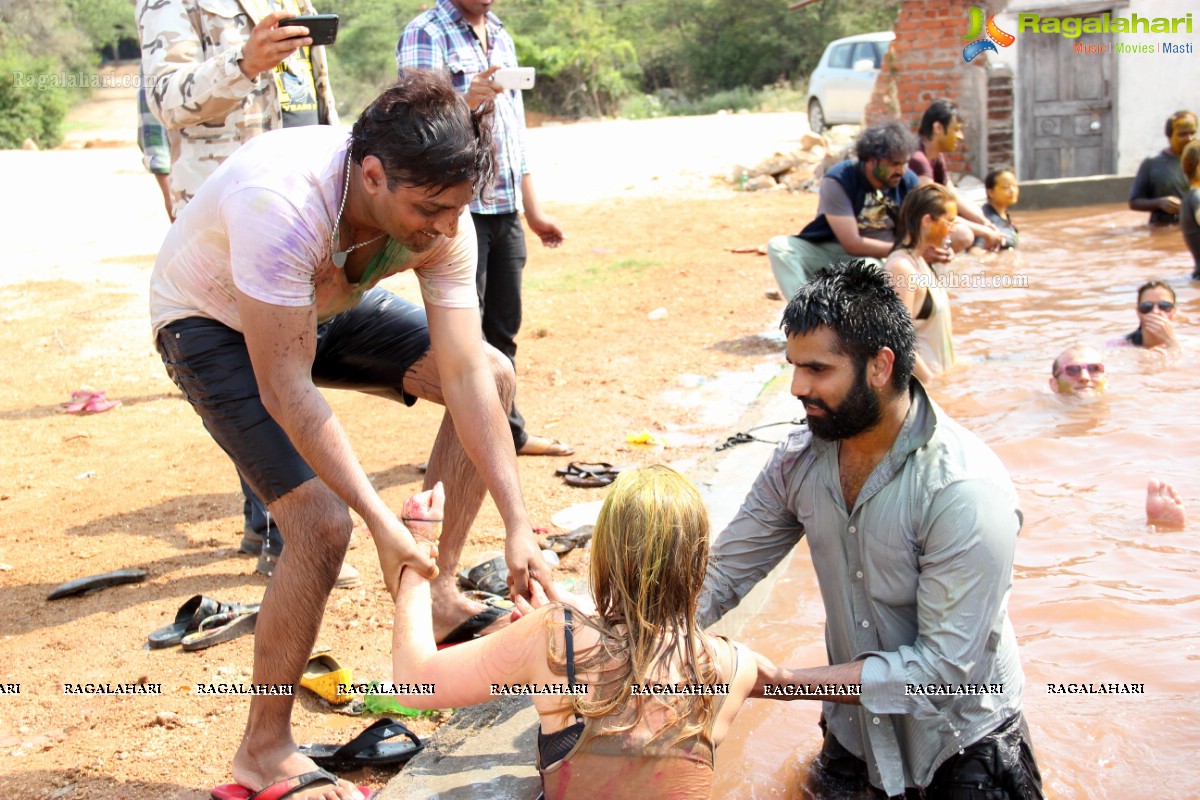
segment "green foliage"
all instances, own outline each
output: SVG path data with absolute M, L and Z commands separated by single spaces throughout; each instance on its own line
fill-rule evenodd
M 565 115 L 608 115 L 615 112 L 620 101 L 634 90 L 641 73 L 636 47 L 619 23 L 621 14 L 593 0 L 508 0 L 500 12 L 516 44 L 520 63 L 538 69 L 537 87 L 526 95 L 526 103 L 532 108 Z
M 327 48 L 332 84 L 340 116 L 352 122 L 372 100 L 395 79 L 397 70 L 394 53 L 406 24 L 434 3 L 417 0 L 315 0 L 314 5 L 320 13 L 337 13 L 340 17 L 338 38 L 335 44 Z
M 93 66 L 95 56 L 85 35 L 74 25 L 71 10 L 63 0 L 0 0 L 0 148 L 20 147 L 26 138 L 31 139 L 41 147 L 56 146 L 61 140 L 61 123 L 71 102 L 86 95 L 60 87 L 58 77 L 62 73 L 76 73 L 89 70 Z
M 825 0 L 793 12 L 780 0 L 503 0 L 494 7 L 516 42 L 520 64 L 538 69 L 537 86 L 524 97 L 528 108 L 563 116 L 621 115 L 643 117 L 680 113 L 707 113 L 724 108 L 803 109 L 788 92 L 796 94 L 830 40 L 855 33 L 891 29 L 901 0 Z M 335 92 L 344 116 L 354 116 L 395 76 L 394 49 L 405 25 L 435 0 L 317 0 L 318 9 L 342 15 L 339 42 L 329 49 Z M 790 87 L 795 89 L 753 89 L 748 87 Z
M 18 84 L 37 75 L 54 71 L 54 61 L 48 57 L 36 57 L 14 47 L 7 47 L 0 55 L 0 148 L 9 149 L 20 148 L 26 138 L 31 139 L 41 148 L 54 147 L 61 142 L 61 123 L 69 106 L 68 91 L 58 86 L 30 87 Z
M 76 25 L 83 33 L 97 52 L 110 48 L 113 55 L 117 53 L 120 40 L 127 38 L 137 39 L 138 35 L 133 5 L 127 0 L 66 0 L 66 4 L 74 18 Z

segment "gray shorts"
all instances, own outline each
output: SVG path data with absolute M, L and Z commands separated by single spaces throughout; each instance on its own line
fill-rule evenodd
M 296 450 L 287 435 L 263 406 L 243 334 L 220 323 L 203 317 L 190 317 L 163 326 L 155 341 L 169 376 L 184 394 L 217 444 L 230 456 L 242 477 L 267 505 L 316 476 Z M 377 287 L 365 293 L 359 304 L 319 325 L 312 374 L 315 385 L 375 393 L 411 405 L 418 399 L 402 390 L 403 379 L 408 369 L 428 352 L 430 345 L 425 309 Z

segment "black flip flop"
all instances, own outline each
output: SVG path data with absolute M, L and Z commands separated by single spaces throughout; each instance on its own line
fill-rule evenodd
M 47 599 L 52 601 L 114 586 L 144 581 L 148 574 L 145 569 L 137 568 L 130 568 L 81 578 L 62 584 L 54 589 L 47 595 Z
M 577 462 L 571 462 L 566 467 L 556 470 L 556 475 L 562 476 L 567 485 L 586 488 L 596 488 L 606 486 L 614 482 L 619 473 L 632 468 L 628 466 L 614 466 L 606 462 L 585 463 Z
M 149 634 L 147 642 L 151 649 L 160 649 L 180 644 L 185 635 L 196 632 L 205 619 L 219 614 L 258 609 L 258 605 L 248 606 L 236 603 L 225 603 L 203 595 L 196 595 L 185 602 L 179 609 L 173 623 L 160 627 Z
M 425 744 L 403 724 L 389 718 L 380 718 L 345 745 L 329 744 L 309 744 L 299 746 L 300 753 L 309 757 L 319 766 L 326 769 L 346 771 L 368 766 L 375 767 L 402 765 L 424 749 Z M 397 737 L 404 737 L 408 741 L 391 742 L 387 741 Z
M 547 536 L 544 543 L 540 543 L 543 549 L 548 549 L 558 555 L 564 555 L 577 548 L 585 547 L 591 540 L 594 530 L 594 525 L 583 525 L 567 533 Z
M 219 643 L 229 641 L 254 632 L 259 608 L 255 606 L 238 612 L 223 613 L 209 617 L 200 623 L 197 632 L 184 636 L 181 642 L 183 651 L 193 651 L 203 649 Z
M 497 556 L 476 566 L 467 571 L 466 576 L 469 587 L 500 596 L 507 595 L 509 591 L 507 581 L 509 573 L 504 556 Z
M 436 644 L 439 649 L 469 641 L 478 638 L 480 634 L 501 617 L 512 612 L 512 607 L 505 608 L 498 605 L 490 605 L 466 620 L 450 632 L 441 642 Z

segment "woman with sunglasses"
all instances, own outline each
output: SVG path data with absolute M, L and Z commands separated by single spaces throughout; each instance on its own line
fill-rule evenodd
M 535 609 L 520 601 L 522 617 L 493 634 L 438 651 L 432 633 L 429 581 L 413 570 L 404 570 L 399 578 L 393 637 L 394 680 L 399 684 L 433 684 L 433 695 L 396 695 L 400 703 L 418 708 L 458 707 L 486 702 L 503 686 L 530 694 L 540 718 L 537 760 L 546 800 L 618 797 L 699 799 L 710 797 L 715 751 L 758 678 L 756 655 L 738 644 L 701 632 L 696 621 L 697 606 L 707 567 L 709 544 L 707 512 L 696 488 L 682 475 L 663 465 L 619 474 L 599 514 L 592 541 L 589 574 L 595 612 L 553 602 Z M 402 514 L 414 537 L 435 546 L 436 524 L 417 520 L 440 521 L 444 499 L 439 486 L 407 500 Z
M 1174 290 L 1163 281 L 1150 281 L 1138 288 L 1137 312 L 1140 324 L 1137 329 L 1124 337 L 1125 341 L 1135 346 L 1149 348 L 1177 348 L 1178 344 L 1174 329 L 1174 322 L 1176 315 L 1176 298 Z
M 909 193 L 902 204 L 896 226 L 897 242 L 884 265 L 891 277 L 894 290 L 907 307 L 913 319 L 917 337 L 916 358 L 912 375 L 925 384 L 955 364 L 949 296 L 939 280 L 939 276 L 923 258 L 927 248 L 941 245 L 948 237 L 957 217 L 957 204 L 951 192 L 940 184 L 931 183 L 920 186 Z

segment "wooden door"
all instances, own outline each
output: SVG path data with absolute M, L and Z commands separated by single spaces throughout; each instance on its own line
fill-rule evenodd
M 1018 36 L 1019 60 L 1018 92 L 1022 110 L 1020 180 L 1074 177 L 1116 173 L 1115 95 L 1117 58 L 1111 51 L 1114 37 L 1086 33 L 1072 40 L 1056 34 L 1027 32 Z M 1109 53 L 1084 53 L 1089 45 L 1106 46 Z

